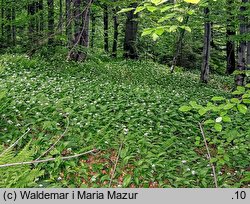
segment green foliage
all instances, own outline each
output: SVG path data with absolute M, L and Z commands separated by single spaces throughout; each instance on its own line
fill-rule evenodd
M 185 112 L 189 112 L 193 114 L 198 112 L 201 118 L 200 119 L 207 127 L 210 133 L 208 140 L 210 144 L 215 146 L 212 150 L 217 152 L 213 155 L 212 162 L 216 163 L 217 169 L 220 173 L 225 166 L 232 166 L 236 161 L 236 157 L 240 161 L 242 166 L 246 169 L 248 164 L 243 158 L 248 154 L 249 150 L 249 137 L 250 129 L 244 124 L 245 129 L 243 133 L 240 134 L 239 131 L 243 121 L 248 120 L 245 118 L 249 118 L 248 104 L 250 96 L 250 84 L 247 84 L 246 87 L 237 87 L 237 90 L 232 93 L 234 97 L 230 99 L 226 99 L 225 97 L 213 97 L 212 100 L 214 102 L 207 102 L 206 106 L 197 105 L 197 103 L 193 101 L 190 102 L 190 106 L 183 106 L 179 108 L 180 111 Z M 240 182 L 247 183 L 247 177 L 244 177 Z M 195 144 L 198 146 L 202 145 L 198 140 Z M 217 133 L 215 135 L 212 131 L 212 126 Z
M 44 171 L 39 169 L 40 168 L 32 168 L 28 165 L 18 165 L 20 166 L 10 167 L 6 167 L 0 168 L 0 187 L 3 188 L 18 188 L 33 187 L 37 187 L 36 183 L 40 176 L 41 177 L 44 173 Z M 30 148 L 30 144 L 27 144 L 21 151 L 15 155 L 15 152 L 10 150 L 0 157 L 0 165 L 12 163 L 28 161 L 32 161 L 34 153 L 35 153 L 34 148 L 32 149 Z M 1 145 L 0 148 L 0 154 L 3 150 L 3 148 Z
M 1 116 L 0 131 L 1 135 L 0 144 L 9 146 L 8 140 L 15 141 L 20 135 L 22 128 L 28 126 L 33 130 L 17 147 L 17 151 L 32 138 L 31 147 L 35 148 L 35 157 L 39 156 L 50 147 L 65 130 L 67 124 L 66 115 L 69 119 L 69 127 L 65 136 L 46 157 L 58 157 L 86 151 L 93 148 L 98 148 L 102 151 L 94 156 L 87 155 L 80 158 L 66 161 L 59 160 L 37 165 L 38 168 L 44 171 L 44 176 L 37 183 L 46 187 L 108 187 L 110 176 L 121 141 L 125 138 L 123 147 L 111 187 L 153 187 L 213 187 L 213 181 L 210 175 L 211 173 L 206 161 L 195 152 L 202 144 L 202 140 L 197 138 L 199 131 L 194 121 L 199 121 L 199 114 L 185 117 L 177 109 L 188 100 L 194 101 L 187 105 L 199 109 L 200 105 L 194 102 L 197 98 L 209 99 L 211 95 L 220 95 L 227 98 L 227 93 L 222 88 L 224 83 L 231 79 L 214 76 L 214 83 L 204 87 L 197 83 L 199 77 L 196 73 L 180 72 L 173 74 L 168 73 L 166 67 L 152 62 L 141 61 L 141 62 L 115 60 L 109 61 L 105 58 L 98 60 L 98 56 L 94 56 L 84 64 L 63 61 L 57 56 L 50 56 L 50 60 L 37 57 L 31 60 L 25 56 L 15 55 L 16 56 L 4 55 L 3 59 L 5 66 L 5 71 L 1 79 L 8 90 L 7 97 L 12 100 Z M 235 176 L 229 177 L 227 169 L 220 177 L 221 184 L 227 181 L 229 186 L 241 185 L 239 178 L 242 174 L 241 170 L 245 165 L 247 158 L 242 158 L 244 148 L 242 143 L 239 149 L 233 150 L 240 152 L 232 164 L 239 173 Z M 231 136 L 233 141 L 247 130 L 240 128 L 236 134 Z M 231 147 L 226 147 L 228 153 Z M 243 142 L 243 135 L 239 140 Z

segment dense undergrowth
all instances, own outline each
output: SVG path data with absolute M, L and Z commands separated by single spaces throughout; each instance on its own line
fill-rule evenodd
M 37 158 L 51 146 L 65 132 L 64 136 L 50 153 L 42 158 L 47 158 L 72 155 L 96 148 L 99 152 L 75 159 L 64 161 L 60 160 L 23 167 L 23 179 L 30 171 L 37 172 L 32 182 L 18 179 L 8 185 L 12 187 L 26 186 L 37 187 L 108 187 L 119 148 L 123 144 L 114 178 L 111 183 L 111 187 L 214 187 L 212 173 L 203 143 L 197 144 L 196 139 L 201 135 L 198 124 L 200 118 L 199 114 L 185 115 L 179 111 L 179 107 L 192 99 L 204 105 L 212 96 L 230 96 L 232 79 L 228 77 L 212 76 L 211 83 L 207 85 L 198 83 L 199 76 L 195 73 L 179 71 L 171 76 L 165 66 L 156 64 L 152 62 L 138 61 L 105 60 L 97 58 L 82 64 L 63 61 L 59 59 L 44 59 L 37 57 L 30 59 L 26 56 L 20 55 L 3 55 L 0 59 L 1 66 L 4 70 L 1 74 L 0 83 L 1 89 L 7 90 L 5 98 L 1 99 L 0 132 L 0 153 L 18 139 L 30 127 L 30 131 L 9 154 L 16 155 L 19 161 L 29 161 Z M 231 162 L 226 161 L 224 166 L 216 169 L 219 187 L 238 187 L 248 185 L 244 181 L 244 176 L 249 160 L 249 155 L 239 147 L 239 143 L 245 146 L 250 132 L 250 116 L 249 112 L 243 117 L 239 116 L 220 133 L 209 130 L 209 137 L 218 139 L 226 134 L 232 134 L 235 140 L 239 140 L 237 144 L 233 143 L 227 146 Z M 0 169 L 0 175 L 7 181 L 6 176 L 16 178 L 21 167 L 5 167 Z M 30 149 L 27 157 L 17 155 L 23 148 Z M 0 160 L 0 164 L 16 162 L 2 156 Z M 217 154 L 216 145 L 211 146 L 213 155 Z M 0 182 L 1 187 L 7 186 L 5 182 Z M 234 129 L 233 134 L 229 131 Z M 3 174 L 1 172 L 10 172 Z

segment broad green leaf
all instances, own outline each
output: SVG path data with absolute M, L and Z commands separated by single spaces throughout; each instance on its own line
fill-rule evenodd
M 135 11 L 134 13 L 136 14 L 142 11 L 147 7 L 144 6 L 138 6 Z
M 235 105 L 236 104 L 228 103 L 224 106 L 224 110 L 228 110 L 232 109 Z
M 136 8 L 126 8 L 122 9 L 118 12 L 117 13 L 117 14 L 124 13 L 134 10 Z
M 127 187 L 130 183 L 131 179 L 132 178 L 130 174 L 129 174 L 125 176 L 123 182 L 123 187 Z
M 243 103 L 248 104 L 250 104 L 250 99 L 243 99 Z
M 210 119 L 208 120 L 207 120 L 203 123 L 206 124 L 213 124 L 214 122 L 214 120 Z
M 222 101 L 226 99 L 223 97 L 214 97 L 213 96 L 212 101 Z
M 222 117 L 223 121 L 224 122 L 232 122 L 230 117 L 228 116 L 224 116 Z
M 193 109 L 191 108 L 193 107 L 187 106 L 183 106 L 178 109 L 183 112 L 187 112 Z
M 221 132 L 222 130 L 222 125 L 219 123 L 215 123 L 214 127 L 216 131 Z
M 240 102 L 241 101 L 237 98 L 232 98 L 231 101 L 233 103 L 239 104 Z
M 201 108 L 198 112 L 201 116 L 205 115 L 207 113 L 208 109 L 204 108 Z
M 237 109 L 238 107 L 239 112 L 244 113 L 242 114 L 246 114 L 247 110 L 247 107 L 246 106 L 242 104 L 238 104 Z
M 147 10 L 151 12 L 153 12 L 157 10 L 157 7 L 153 6 L 147 6 Z

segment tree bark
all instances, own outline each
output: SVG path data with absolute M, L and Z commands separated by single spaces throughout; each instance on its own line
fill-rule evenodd
M 240 41 L 240 42 L 238 50 L 238 55 L 237 70 L 243 73 L 239 73 L 235 78 L 235 84 L 238 86 L 244 86 L 245 80 L 245 75 L 244 71 L 246 70 L 246 58 L 247 44 L 245 40 L 244 39 Z M 245 4 L 249 1 L 247 0 L 242 0 L 242 4 L 243 4 L 240 8 L 240 13 L 241 13 L 239 18 L 240 20 L 240 34 L 243 36 L 246 32 L 247 31 L 246 18 L 244 14 L 241 14 L 246 11 L 246 7 Z
M 72 30 L 71 15 L 71 0 L 66 0 L 65 5 L 66 3 L 66 12 L 65 10 L 66 18 L 66 31 L 67 41 L 68 47 L 70 47 L 72 39 Z
M 39 16 L 39 28 L 40 36 L 44 30 L 44 18 L 43 11 L 44 7 L 43 4 L 43 0 L 39 0 L 38 6 L 38 10 L 40 15 Z
M 4 11 L 5 7 L 4 0 L 1 0 L 1 45 L 0 46 L 1 48 L 5 38 L 4 33 L 4 23 L 5 13 L 5 9 Z
M 12 5 L 10 0 L 7 0 L 6 3 L 7 3 L 6 6 L 6 18 L 7 22 L 6 27 L 7 38 L 6 40 L 7 46 L 11 46 L 12 42 L 12 27 L 11 29 L 12 25 L 11 27 L 12 21 L 12 11 L 11 9 Z
M 113 14 L 114 30 L 113 42 L 112 51 L 112 56 L 116 58 L 117 57 L 117 53 L 118 39 L 119 31 L 118 33 L 118 28 L 119 26 L 117 13 L 118 9 L 116 8 L 114 9 L 113 10 Z
M 200 78 L 201 82 L 206 83 L 208 83 L 209 79 L 209 70 L 210 72 L 209 63 L 210 58 L 211 40 L 211 23 L 209 19 L 209 15 L 210 11 L 209 8 L 205 8 L 204 10 L 205 18 L 204 35 L 203 55 L 203 61 L 201 70 L 201 74 Z
M 235 71 L 236 67 L 235 50 L 235 44 L 231 37 L 236 35 L 235 26 L 231 25 L 233 24 L 234 17 L 233 10 L 234 5 L 233 4 L 235 3 L 234 0 L 227 0 L 227 11 L 228 15 L 227 22 L 227 29 L 226 33 L 227 41 L 226 45 L 227 55 L 227 68 L 226 73 L 230 75 L 231 74 Z
M 52 45 L 54 41 L 54 0 L 47 0 L 48 10 L 48 45 Z
M 138 23 L 137 18 L 138 18 L 138 14 L 134 14 L 134 10 L 133 10 L 129 12 L 128 11 L 127 16 L 125 31 L 124 48 L 124 57 L 127 58 L 134 59 L 138 59 L 139 56 L 138 55 L 136 44 L 138 27 Z M 130 6 L 135 8 L 137 7 L 137 3 L 134 3 Z
M 12 0 L 12 6 L 11 10 L 12 8 L 11 23 L 11 27 L 12 33 L 11 31 L 12 35 L 12 45 L 15 46 L 16 44 L 16 27 L 15 23 L 16 17 L 16 10 L 15 6 L 16 0 Z
M 92 24 L 91 29 L 91 41 L 90 39 L 91 44 L 90 45 L 92 49 L 94 46 L 95 37 L 96 29 L 96 17 L 94 12 L 91 12 L 91 20 Z
M 109 29 L 108 31 L 109 23 L 108 7 L 106 4 L 104 4 L 103 9 L 103 15 L 104 31 L 104 51 L 108 53 L 109 51 Z
M 172 65 L 170 69 L 170 72 L 173 73 L 176 65 L 177 63 L 178 58 L 180 54 L 183 42 L 183 40 L 185 33 L 185 29 L 181 29 L 179 38 L 177 42 L 176 49 L 172 62 Z M 183 25 L 187 25 L 189 18 L 189 16 L 186 16 L 184 21 Z
M 73 38 L 72 43 L 73 46 L 68 55 L 68 59 L 74 60 L 77 61 L 83 61 L 86 59 L 87 55 L 87 49 L 89 45 L 89 27 L 90 13 L 90 9 L 92 2 L 92 0 L 85 0 L 84 2 L 83 9 L 83 13 L 81 9 L 82 1 L 80 0 L 73 0 L 74 12 L 75 29 Z
M 59 29 L 62 34 L 63 28 L 63 7 L 62 0 L 59 0 Z

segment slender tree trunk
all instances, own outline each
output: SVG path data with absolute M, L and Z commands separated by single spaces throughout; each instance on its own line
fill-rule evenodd
M 108 53 L 109 51 L 109 29 L 108 31 L 109 23 L 108 7 L 106 4 L 104 4 L 103 9 L 103 15 L 104 31 L 104 51 Z
M 205 16 L 204 36 L 203 54 L 203 61 L 201 70 L 201 74 L 200 78 L 201 82 L 206 83 L 208 83 L 209 77 L 209 70 L 210 72 L 209 63 L 210 58 L 211 40 L 211 23 L 209 19 L 209 12 L 210 14 L 209 8 L 205 8 L 204 10 Z
M 244 72 L 246 69 L 246 58 L 247 44 L 245 40 L 241 40 L 239 46 L 238 51 L 238 55 L 237 70 L 243 73 L 238 74 L 235 78 L 235 82 L 237 86 L 244 86 L 245 80 L 245 76 Z M 245 15 L 241 14 L 240 13 L 240 34 L 243 35 L 246 33 L 247 26 L 246 25 L 246 19 Z M 240 11 L 242 14 L 245 10 L 246 12 L 246 8 L 245 4 L 249 1 L 247 0 L 242 0 L 242 4 L 243 4 L 240 9 Z
M 177 63 L 178 58 L 180 54 L 183 42 L 183 39 L 185 35 L 185 29 L 181 29 L 179 38 L 177 42 L 176 49 L 172 62 L 172 65 L 170 69 L 171 73 L 173 73 L 176 65 Z M 184 21 L 183 25 L 187 25 L 187 24 L 189 20 L 189 16 L 186 16 L 185 20 Z
M 52 45 L 54 41 L 54 0 L 47 0 L 48 10 L 48 45 Z
M 12 44 L 12 27 L 11 29 L 12 25 L 11 27 L 12 21 L 12 15 L 11 6 L 12 8 L 11 0 L 7 0 L 6 3 L 7 3 L 6 8 L 6 18 L 7 22 L 6 27 L 7 38 L 6 43 L 7 41 L 7 46 L 11 46 Z
M 4 4 L 4 0 L 1 0 L 1 39 L 4 40 L 4 21 L 5 15 L 4 11 L 5 5 Z
M 66 16 L 66 33 L 68 45 L 68 47 L 70 47 L 72 39 L 72 30 L 71 15 L 71 0 L 66 0 L 65 5 L 66 3 L 66 12 L 65 10 Z
M 34 43 L 35 31 L 35 24 L 34 22 L 35 18 L 34 20 L 35 10 L 35 3 L 33 2 L 29 4 L 28 7 L 29 23 L 28 29 L 29 33 L 28 32 L 29 39 L 31 44 Z
M 236 35 L 235 28 L 232 24 L 233 24 L 233 17 L 234 19 L 233 9 L 234 5 L 233 4 L 235 3 L 234 0 L 227 0 L 227 11 L 228 15 L 227 22 L 227 29 L 226 33 L 227 41 L 226 45 L 227 55 L 227 69 L 226 73 L 228 74 L 232 74 L 235 71 L 236 67 L 235 50 L 235 44 L 231 38 L 232 36 Z
M 59 0 L 59 29 L 62 34 L 63 28 L 63 5 L 62 0 Z
M 73 46 L 69 53 L 68 58 L 69 59 L 77 61 L 83 61 L 86 59 L 87 55 L 87 47 L 88 49 L 89 43 L 89 27 L 90 13 L 90 9 L 92 2 L 92 0 L 86 0 L 84 1 L 83 10 L 84 8 L 83 13 L 81 7 L 82 0 L 73 0 L 74 12 L 75 27 L 74 36 L 72 43 Z M 86 50 L 82 50 L 85 49 L 86 49 Z
M 11 23 L 12 21 L 11 25 L 12 35 L 12 45 L 15 46 L 16 44 L 16 27 L 15 23 L 16 17 L 16 10 L 15 6 L 16 0 L 12 0 L 12 18 Z
M 136 44 L 138 27 L 138 23 L 137 18 L 138 20 L 138 14 L 134 14 L 134 10 L 133 10 L 127 13 L 126 27 L 125 30 L 124 49 L 124 57 L 127 58 L 134 59 L 138 59 L 139 56 L 138 55 Z M 137 7 L 137 3 L 134 3 L 130 6 L 135 8 Z
M 119 32 L 118 31 L 119 24 L 118 21 L 118 16 L 117 14 L 118 8 L 114 8 L 116 9 L 113 9 L 113 13 L 114 29 L 114 35 L 113 40 L 112 55 L 113 57 L 117 57 L 117 53 L 118 39 Z
M 44 7 L 43 4 L 43 0 L 39 0 L 38 9 L 40 15 L 39 16 L 39 31 L 41 35 L 44 30 L 44 18 L 43 11 Z
M 94 43 L 96 30 L 96 17 L 94 13 L 95 12 L 91 12 L 91 19 L 92 23 L 91 32 L 91 45 L 90 45 L 92 49 L 94 47 Z

